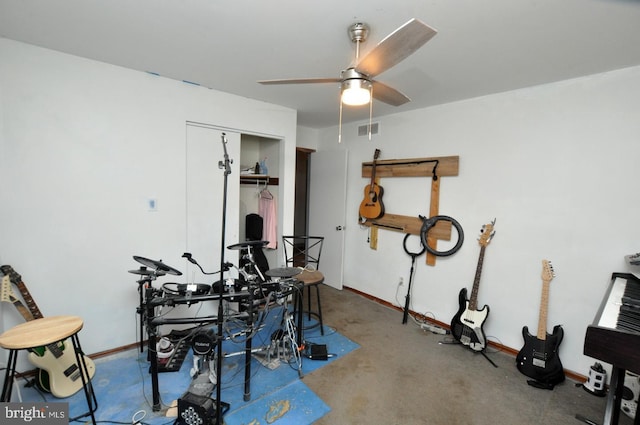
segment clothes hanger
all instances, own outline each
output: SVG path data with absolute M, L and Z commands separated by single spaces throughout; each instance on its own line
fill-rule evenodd
M 265 187 L 261 190 L 260 195 L 260 197 L 267 199 L 273 199 L 273 195 L 272 194 L 269 190 L 266 183 L 265 182 Z

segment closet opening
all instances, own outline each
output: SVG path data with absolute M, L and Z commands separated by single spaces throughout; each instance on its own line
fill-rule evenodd
M 309 167 L 310 155 L 315 151 L 307 148 L 296 148 L 296 162 L 295 185 L 294 214 L 294 235 L 308 235 L 308 218 L 309 196 Z
M 257 237 L 254 219 L 256 215 L 262 216 L 261 225 L 262 240 L 269 240 L 270 242 L 263 250 L 265 256 L 270 268 L 278 267 L 282 261 L 278 256 L 282 228 L 278 226 L 281 204 L 280 180 L 281 140 L 261 136 L 241 133 L 240 156 L 239 227 L 239 241 L 252 240 Z

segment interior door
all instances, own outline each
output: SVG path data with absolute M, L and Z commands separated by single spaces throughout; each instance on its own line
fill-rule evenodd
M 316 151 L 310 155 L 309 178 L 309 236 L 325 236 L 321 257 L 320 269 L 325 277 L 325 283 L 338 289 L 342 289 L 343 281 L 343 266 L 344 232 L 346 212 L 347 150 Z

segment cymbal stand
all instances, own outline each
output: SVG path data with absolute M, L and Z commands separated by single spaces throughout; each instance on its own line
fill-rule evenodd
M 260 279 L 260 282 L 265 282 L 266 280 L 260 269 L 256 263 L 253 255 L 251 246 L 247 246 L 247 253 L 242 258 L 248 261 L 248 264 L 244 266 L 250 266 L 256 274 Z M 249 281 L 250 281 L 249 277 L 251 276 L 255 279 L 255 275 L 244 276 Z
M 136 311 L 140 316 L 139 320 L 140 342 L 140 352 L 143 353 L 144 351 L 144 329 L 146 321 L 145 296 L 145 289 L 151 286 L 152 282 L 157 279 L 157 277 L 165 275 L 165 273 L 157 270 L 150 274 L 145 274 L 142 278 L 137 281 L 138 285 L 139 301 L 139 305 Z M 146 267 L 139 268 L 144 271 Z
M 145 277 L 137 281 L 138 285 L 139 299 L 139 307 L 137 308 L 137 312 L 140 316 L 139 320 L 140 342 L 140 353 L 144 353 L 144 329 L 146 318 L 145 320 L 144 299 L 144 290 L 151 282 L 151 277 Z
M 250 245 L 247 249 L 247 254 L 243 255 L 243 259 L 249 261 L 245 265 L 239 268 L 235 267 L 237 271 L 245 280 L 248 286 L 247 312 L 248 314 L 246 330 L 248 336 L 245 345 L 245 369 L 244 392 L 243 397 L 244 401 L 249 401 L 251 396 L 250 384 L 251 380 L 251 355 L 256 352 L 263 349 L 253 349 L 252 345 L 252 341 L 254 329 L 253 311 L 254 307 L 254 289 L 256 285 L 260 285 L 264 278 L 256 264 L 251 253 Z M 253 270 L 258 274 L 252 274 Z M 262 280 L 258 280 L 259 276 Z
M 149 348 L 147 356 L 150 363 L 150 369 L 152 385 L 152 393 L 153 402 L 152 407 L 153 411 L 159 411 L 161 408 L 159 389 L 158 370 L 158 362 L 156 346 L 158 334 L 157 331 L 157 325 L 154 325 L 152 320 L 155 312 L 156 304 L 152 302 L 154 297 L 158 291 L 150 285 L 145 285 L 145 302 L 144 313 L 147 326 L 148 342 L 148 346 Z

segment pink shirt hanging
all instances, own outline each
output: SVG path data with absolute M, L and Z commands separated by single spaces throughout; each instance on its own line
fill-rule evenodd
M 268 189 L 263 189 L 260 194 L 258 209 L 258 213 L 263 219 L 263 239 L 269 242 L 266 246 L 266 248 L 273 249 L 277 249 L 277 214 L 276 201 L 274 197 Z

